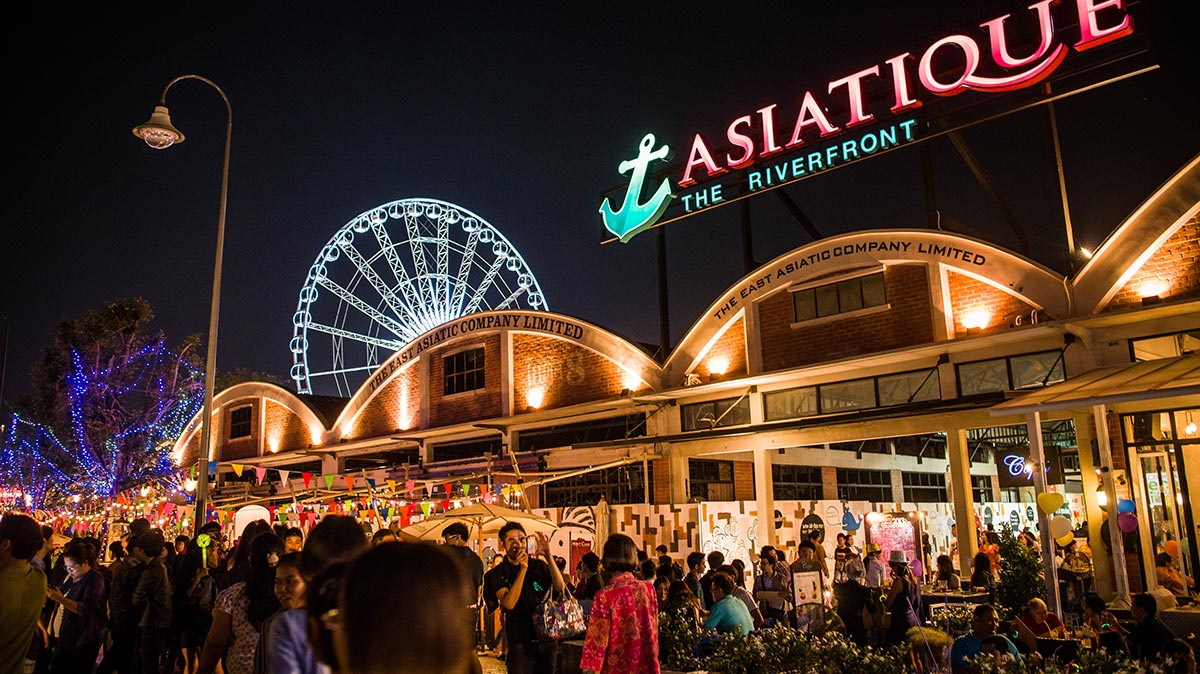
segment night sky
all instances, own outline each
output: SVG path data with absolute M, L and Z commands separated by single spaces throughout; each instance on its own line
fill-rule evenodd
M 5 202 L 6 255 L 0 305 L 11 329 L 5 398 L 28 391 L 30 369 L 56 322 L 120 296 L 144 296 L 156 307 L 156 324 L 172 342 L 207 329 L 225 111 L 217 94 L 199 82 L 182 82 L 167 97 L 173 120 L 188 141 L 161 153 L 149 149 L 129 132 L 146 119 L 166 83 L 177 74 L 200 73 L 219 83 L 233 101 L 234 127 L 218 364 L 221 369 L 248 368 L 288 377 L 292 314 L 308 267 L 332 234 L 352 217 L 384 202 L 407 197 L 441 198 L 478 213 L 506 235 L 533 268 L 552 310 L 576 316 L 641 342 L 658 342 L 654 234 L 644 234 L 625 244 L 599 245 L 598 194 L 622 182 L 615 169 L 648 130 L 680 147 L 697 131 L 719 139 L 730 120 L 774 102 L 791 111 L 806 88 L 822 93 L 827 82 L 960 30 L 979 35 L 978 23 L 1025 5 L 995 2 L 792 3 L 486 3 L 445 3 L 448 9 L 355 7 L 346 3 L 205 3 L 195 9 L 161 4 L 57 10 L 10 27 L 9 94 L 10 197 Z M 1181 43 L 1183 21 L 1146 2 L 1134 6 L 1139 31 L 1152 31 L 1159 71 L 1066 100 L 1057 105 L 1076 239 L 1093 248 L 1147 196 L 1200 149 L 1194 67 Z M 1064 272 L 1065 244 L 1043 110 L 1031 110 L 969 129 L 964 135 L 1031 236 L 1035 260 Z M 793 185 L 787 191 L 826 236 L 854 230 L 925 227 L 927 216 L 916 146 Z M 742 276 L 739 209 L 731 206 L 673 224 L 667 231 L 673 345 L 724 289 Z M 939 211 L 1008 247 L 1016 240 L 945 139 L 932 143 Z M 812 240 L 768 194 L 753 200 L 754 255 L 761 263 Z

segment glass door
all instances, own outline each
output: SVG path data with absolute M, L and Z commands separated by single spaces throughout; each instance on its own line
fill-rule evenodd
M 1172 560 L 1178 570 L 1186 576 L 1192 577 L 1191 560 L 1191 543 L 1182 509 L 1184 504 L 1175 457 L 1176 453 L 1174 447 L 1162 452 L 1158 447 L 1146 452 L 1139 448 L 1138 457 L 1142 474 L 1142 486 L 1148 507 L 1148 517 L 1151 528 L 1149 532 L 1154 555 L 1164 552 L 1171 553 Z

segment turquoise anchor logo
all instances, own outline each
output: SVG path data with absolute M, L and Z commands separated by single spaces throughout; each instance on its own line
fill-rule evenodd
M 615 235 L 623 244 L 650 226 L 660 218 L 667 208 L 671 198 L 669 181 L 663 181 L 654 194 L 647 202 L 639 204 L 638 200 L 641 195 L 649 163 L 655 160 L 665 160 L 669 153 L 669 148 L 665 145 L 656 150 L 652 149 L 655 142 L 654 134 L 646 134 L 639 144 L 639 154 L 635 159 L 623 161 L 619 164 L 619 172 L 623 175 L 632 171 L 625 199 L 619 210 L 614 211 L 606 198 L 599 209 L 606 229 Z

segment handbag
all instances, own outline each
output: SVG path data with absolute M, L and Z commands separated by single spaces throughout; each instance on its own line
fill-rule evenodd
M 551 640 L 555 641 L 569 639 L 583 634 L 587 630 L 582 607 L 567 588 L 562 599 L 555 601 L 553 590 L 549 591 L 546 597 L 537 607 L 533 615 L 535 630 L 539 639 L 545 641 Z

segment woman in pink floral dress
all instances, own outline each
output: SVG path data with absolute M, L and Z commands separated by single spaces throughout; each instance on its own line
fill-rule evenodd
M 592 606 L 580 668 L 584 671 L 605 674 L 659 674 L 657 627 L 657 601 L 652 585 L 636 578 L 632 572 L 637 569 L 637 549 L 631 538 L 617 534 L 608 538 L 603 549 L 602 563 L 605 571 L 611 576 L 606 586 L 596 593 Z

